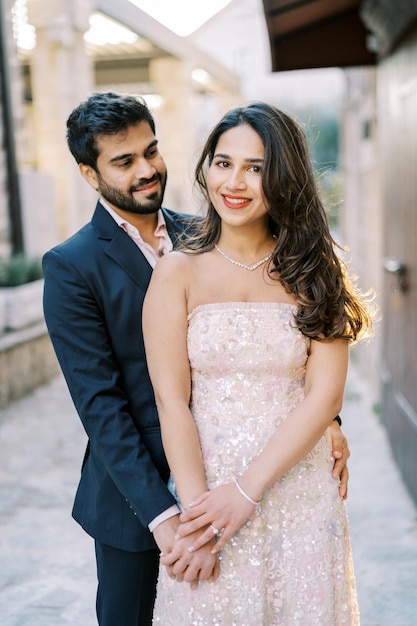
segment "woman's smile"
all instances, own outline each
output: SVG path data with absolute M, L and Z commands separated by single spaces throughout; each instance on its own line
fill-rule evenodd
M 231 209 L 240 209 L 248 205 L 251 201 L 251 199 L 243 197 L 238 196 L 234 196 L 227 194 L 223 194 L 223 199 L 225 206 Z

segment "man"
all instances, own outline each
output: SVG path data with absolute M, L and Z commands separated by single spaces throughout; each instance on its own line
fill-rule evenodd
M 180 541 L 181 567 L 176 569 L 177 579 L 192 583 L 218 575 L 218 561 L 207 545 L 194 552 L 187 551 L 196 535 L 175 540 L 179 512 L 174 498 L 166 486 L 169 470 L 163 451 L 154 396 L 147 369 L 141 329 L 141 309 L 152 270 L 160 256 L 169 252 L 183 230 L 192 227 L 192 218 L 161 208 L 167 177 L 166 167 L 158 150 L 153 118 L 144 103 L 133 97 L 108 93 L 94 94 L 72 112 L 67 122 L 67 142 L 83 177 L 100 195 L 92 220 L 72 237 L 45 254 L 43 264 L 45 280 L 44 309 L 49 333 L 73 400 L 88 436 L 88 443 L 72 515 L 95 540 L 98 579 L 97 614 L 100 626 L 146 626 L 151 624 L 160 551 L 169 553 L 175 541 Z M 334 473 L 342 473 L 342 490 L 346 491 L 347 469 L 342 469 L 349 455 L 344 436 L 337 433 L 334 437 L 335 455 L 340 457 Z

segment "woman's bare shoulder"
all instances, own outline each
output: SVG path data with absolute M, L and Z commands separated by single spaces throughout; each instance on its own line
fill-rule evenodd
M 180 276 L 179 272 L 183 274 L 188 271 L 192 263 L 192 258 L 196 256 L 192 253 L 177 251 L 173 251 L 160 258 L 154 270 L 154 274 L 160 277 L 165 276 Z

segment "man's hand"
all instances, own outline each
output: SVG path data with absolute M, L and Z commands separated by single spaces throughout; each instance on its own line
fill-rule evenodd
M 215 543 L 213 533 L 209 542 L 205 542 L 200 549 L 194 549 L 194 545 L 197 543 L 202 531 L 190 534 L 183 538 L 176 539 L 172 549 L 169 553 L 161 555 L 160 561 L 166 568 L 169 576 L 179 582 L 186 582 L 190 583 L 192 588 L 196 588 L 199 581 L 206 581 L 210 582 L 214 581 L 218 578 L 220 567 L 218 556 L 213 550 Z
M 335 460 L 334 467 L 332 471 L 332 476 L 335 478 L 340 478 L 339 494 L 344 499 L 346 499 L 348 494 L 348 483 L 349 473 L 347 465 L 348 458 L 350 457 L 350 452 L 347 440 L 342 431 L 337 421 L 333 421 L 329 428 L 329 430 L 332 442 L 332 454 Z
M 154 538 L 161 552 L 161 564 L 165 566 L 170 577 L 178 582 L 184 581 L 190 583 L 192 588 L 196 588 L 200 580 L 213 581 L 217 579 L 220 571 L 219 561 L 216 554 L 211 553 L 214 545 L 214 538 L 212 537 L 211 544 L 207 544 L 200 550 L 190 550 L 194 542 L 195 543 L 201 532 L 192 534 L 182 539 L 174 539 L 178 532 L 179 522 L 178 515 L 165 520 L 154 529 Z
M 159 548 L 162 553 L 166 553 L 171 550 L 175 540 L 175 536 L 179 525 L 179 515 L 174 515 L 161 523 L 155 528 L 153 532 L 154 538 Z

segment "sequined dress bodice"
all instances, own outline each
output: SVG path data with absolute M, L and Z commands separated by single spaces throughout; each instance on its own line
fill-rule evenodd
M 331 476 L 333 462 L 328 440 L 325 435 L 309 454 L 263 495 L 261 506 L 222 550 L 221 575 L 215 583 L 203 583 L 193 592 L 188 585 L 171 581 L 161 567 L 153 623 L 168 626 L 312 626 L 359 625 L 359 619 L 345 505 L 338 495 L 338 484 Z M 208 486 L 212 488 L 239 476 L 264 447 L 279 425 L 304 397 L 304 380 L 309 342 L 294 326 L 292 305 L 275 303 L 225 303 L 198 306 L 190 315 L 187 339 L 192 381 L 192 413 L 199 432 Z

